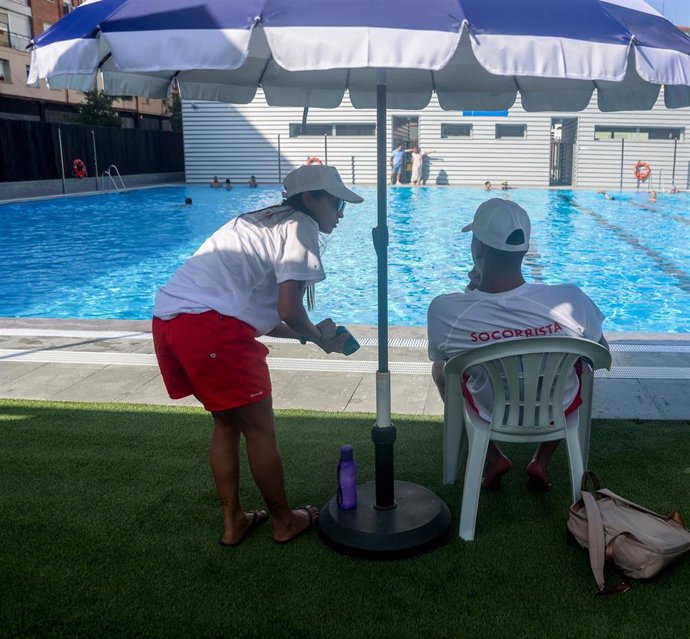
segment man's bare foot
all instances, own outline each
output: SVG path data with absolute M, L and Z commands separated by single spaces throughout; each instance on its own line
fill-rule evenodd
M 287 543 L 295 539 L 317 524 L 319 515 L 319 509 L 314 506 L 308 505 L 291 511 L 292 515 L 289 521 L 283 526 L 277 527 L 274 521 L 274 533 L 273 538 L 276 543 Z
M 512 467 L 511 461 L 506 457 L 501 455 L 492 460 L 487 460 L 485 471 L 481 484 L 481 488 L 495 489 L 500 487 L 501 479 Z
M 256 510 L 240 514 L 235 525 L 225 531 L 219 542 L 221 546 L 234 547 L 240 545 L 251 533 L 258 526 L 268 520 L 268 513 L 264 510 Z
M 527 467 L 528 481 L 528 489 L 538 492 L 549 492 L 552 488 L 548 472 L 548 466 L 543 466 L 537 460 L 532 460 Z

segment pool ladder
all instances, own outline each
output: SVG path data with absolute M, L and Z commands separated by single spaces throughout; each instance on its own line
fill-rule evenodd
M 112 164 L 102 173 L 101 180 L 101 190 L 109 194 L 113 190 L 116 192 L 127 191 L 124 182 L 116 165 Z

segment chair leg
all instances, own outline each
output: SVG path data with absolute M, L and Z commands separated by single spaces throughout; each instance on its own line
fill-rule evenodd
M 451 484 L 457 482 L 460 457 L 462 450 L 465 437 L 465 427 L 462 418 L 458 420 L 447 420 L 444 422 L 443 445 L 443 484 Z
M 584 466 L 581 433 L 578 427 L 578 415 L 570 415 L 566 427 L 566 440 L 571 483 L 571 489 L 573 502 L 577 501 L 580 497 L 581 491 L 581 483 L 584 472 Z
M 459 532 L 459 536 L 466 541 L 472 541 L 475 536 L 476 522 L 483 470 L 490 437 L 489 430 L 480 429 L 467 425 L 469 450 L 465 473 L 465 478 L 463 486 Z

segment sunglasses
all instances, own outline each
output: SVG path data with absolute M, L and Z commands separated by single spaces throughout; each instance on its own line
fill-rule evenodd
M 340 215 L 344 211 L 346 204 L 345 200 L 339 199 L 341 198 L 336 198 L 335 201 L 335 206 L 336 210 Z

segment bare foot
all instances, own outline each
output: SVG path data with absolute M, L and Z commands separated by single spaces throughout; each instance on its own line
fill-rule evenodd
M 313 527 L 318 521 L 319 513 L 319 509 L 314 506 L 308 505 L 291 511 L 292 515 L 289 521 L 284 525 L 279 527 L 274 523 L 274 533 L 273 538 L 276 543 L 287 543 L 295 539 Z
M 511 461 L 506 457 L 501 455 L 491 460 L 487 459 L 487 463 L 481 485 L 481 488 L 487 488 L 494 489 L 500 487 L 501 479 L 512 467 Z
M 552 488 L 548 472 L 548 466 L 543 466 L 537 460 L 532 460 L 527 467 L 528 481 L 528 485 L 529 489 L 539 492 L 549 492 Z
M 219 542 L 220 545 L 233 547 L 241 544 L 256 527 L 268 520 L 268 513 L 264 510 L 256 510 L 241 514 L 233 526 L 225 530 L 223 536 Z

